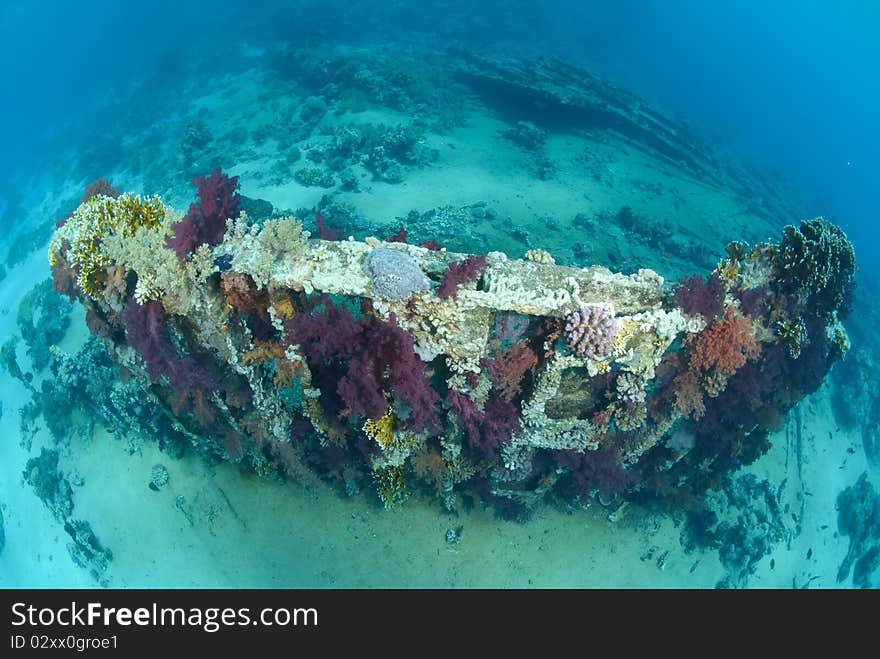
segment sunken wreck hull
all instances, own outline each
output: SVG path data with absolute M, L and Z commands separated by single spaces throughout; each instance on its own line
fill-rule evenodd
M 197 448 L 270 477 L 281 475 L 303 483 L 332 482 L 348 492 L 373 490 L 387 507 L 398 504 L 416 490 L 437 498 L 448 510 L 460 506 L 464 497 L 478 497 L 517 519 L 543 502 L 580 503 L 624 497 L 683 505 L 768 450 L 770 434 L 794 405 L 817 387 L 849 345 L 839 317 L 846 312 L 856 263 L 850 243 L 838 228 L 818 219 L 785 228 L 781 241 L 753 246 L 733 242 L 715 271 L 671 285 L 650 269 L 626 276 L 601 267 L 561 267 L 543 250 L 531 250 L 520 260 L 495 251 L 482 255 L 453 254 L 433 243 L 409 245 L 402 234 L 390 240 L 316 240 L 295 218 L 250 218 L 238 211 L 237 181 L 218 172 L 197 182 L 201 199 L 183 216 L 157 198 L 98 195 L 84 202 L 56 231 L 49 253 L 55 289 L 84 305 L 90 331 L 102 340 L 125 377 L 138 379 L 171 428 Z

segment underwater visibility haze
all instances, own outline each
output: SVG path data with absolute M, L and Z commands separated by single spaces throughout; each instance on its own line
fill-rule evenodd
M 877 216 L 880 11 L 867 3 L 529 2 L 211 2 L 21 2 L 0 8 L 0 49 L 15 102 L 3 104 L 4 153 L 0 169 L 0 378 L 0 585 L 11 587 L 435 587 L 874 588 L 880 581 L 878 310 Z

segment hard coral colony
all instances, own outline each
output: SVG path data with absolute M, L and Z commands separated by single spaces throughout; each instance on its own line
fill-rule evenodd
M 391 240 L 334 240 L 318 214 L 320 239 L 314 239 L 293 219 L 259 222 L 239 212 L 238 181 L 217 172 L 195 181 L 200 198 L 183 217 L 157 199 L 99 194 L 84 202 L 54 236 L 49 253 L 56 289 L 80 300 L 93 328 L 118 362 L 139 379 L 151 400 L 167 409 L 195 445 L 263 474 L 276 473 L 306 482 L 317 477 L 347 490 L 370 487 L 387 507 L 420 490 L 453 510 L 467 493 L 476 494 L 504 514 L 520 519 L 543 501 L 586 502 L 594 496 L 680 501 L 716 485 L 725 474 L 761 456 L 780 417 L 817 386 L 848 345 L 838 318 L 853 282 L 854 262 L 851 245 L 840 230 L 818 218 L 786 229 L 781 243 L 736 248 L 709 278 L 691 278 L 672 290 L 650 269 L 624 276 L 601 267 L 570 268 L 546 259 L 516 260 L 497 252 L 475 256 L 406 244 L 401 233 Z M 779 328 L 800 327 L 798 357 L 787 347 L 794 335 Z

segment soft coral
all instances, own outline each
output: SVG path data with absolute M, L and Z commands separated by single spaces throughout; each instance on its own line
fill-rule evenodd
M 415 352 L 412 337 L 399 327 L 393 314 L 387 322 L 372 316 L 362 316 L 355 319 L 347 308 L 334 305 L 327 297 L 319 301 L 325 311 L 298 314 L 285 323 L 287 339 L 290 344 L 299 344 L 306 356 L 313 371 L 334 370 L 340 373 L 335 392 L 345 404 L 350 415 L 363 416 L 379 419 L 389 407 L 386 394 L 390 393 L 396 400 L 395 411 L 404 418 L 406 427 L 413 432 L 437 428 L 435 406 L 439 399 L 429 384 L 422 361 Z
M 604 497 L 612 497 L 624 490 L 635 482 L 636 477 L 622 467 L 618 460 L 617 450 L 611 447 L 606 447 L 593 451 L 562 450 L 555 456 L 558 464 L 569 469 L 575 488 L 582 497 L 587 498 L 595 491 Z
M 166 239 L 166 246 L 174 250 L 180 258 L 185 258 L 200 244 L 216 245 L 220 243 L 226 230 L 226 220 L 239 216 L 240 197 L 238 193 L 239 184 L 237 176 L 229 177 L 218 168 L 208 177 L 197 177 L 191 182 L 197 187 L 199 202 L 191 204 L 185 217 L 173 226 L 174 234 Z
M 711 275 L 706 279 L 698 275 L 683 278 L 675 287 L 673 297 L 674 302 L 688 315 L 701 315 L 706 322 L 710 322 L 722 312 L 725 292 L 724 282 L 717 275 Z
M 472 255 L 461 261 L 449 263 L 437 291 L 437 295 L 443 299 L 451 297 L 456 300 L 459 286 L 464 283 L 477 281 L 483 273 L 487 267 L 487 260 L 486 255 Z
M 143 358 L 149 375 L 154 381 L 165 375 L 174 389 L 178 391 L 210 391 L 216 387 L 214 380 L 196 359 L 191 355 L 181 356 L 170 340 L 164 309 L 159 301 L 150 301 L 142 305 L 132 300 L 123 315 L 123 319 L 126 329 L 127 341 Z
M 520 431 L 519 416 L 516 406 L 506 399 L 499 390 L 493 390 L 485 404 L 484 409 L 480 411 L 472 399 L 465 394 L 451 389 L 446 396 L 451 410 L 457 415 L 464 430 L 468 444 L 471 449 L 480 453 L 489 460 L 497 459 L 500 447 L 510 441 L 512 435 Z

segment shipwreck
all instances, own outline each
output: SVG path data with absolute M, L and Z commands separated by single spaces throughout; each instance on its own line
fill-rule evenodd
M 500 252 L 468 254 L 449 252 L 437 243 L 407 244 L 405 237 L 330 240 L 315 236 L 295 217 L 255 218 L 240 211 L 236 180 L 218 172 L 196 180 L 200 199 L 183 215 L 156 198 L 106 192 L 87 199 L 56 230 L 49 251 L 55 289 L 84 305 L 89 330 L 103 341 L 126 377 L 134 377 L 196 449 L 271 477 L 283 476 L 308 485 L 322 479 L 348 491 L 370 489 L 389 507 L 417 490 L 455 510 L 464 496 L 477 497 L 515 515 L 547 501 L 578 503 L 622 497 L 677 504 L 718 484 L 720 478 L 763 455 L 787 412 L 821 384 L 831 365 L 847 351 L 848 339 L 840 321 L 849 308 L 855 265 L 853 247 L 839 228 L 819 218 L 785 227 L 778 241 L 751 246 L 732 242 L 715 270 L 671 285 L 651 269 L 623 275 L 597 265 L 582 268 L 557 265 L 551 254 L 536 248 L 517 259 Z M 327 233 L 318 212 L 318 234 Z

